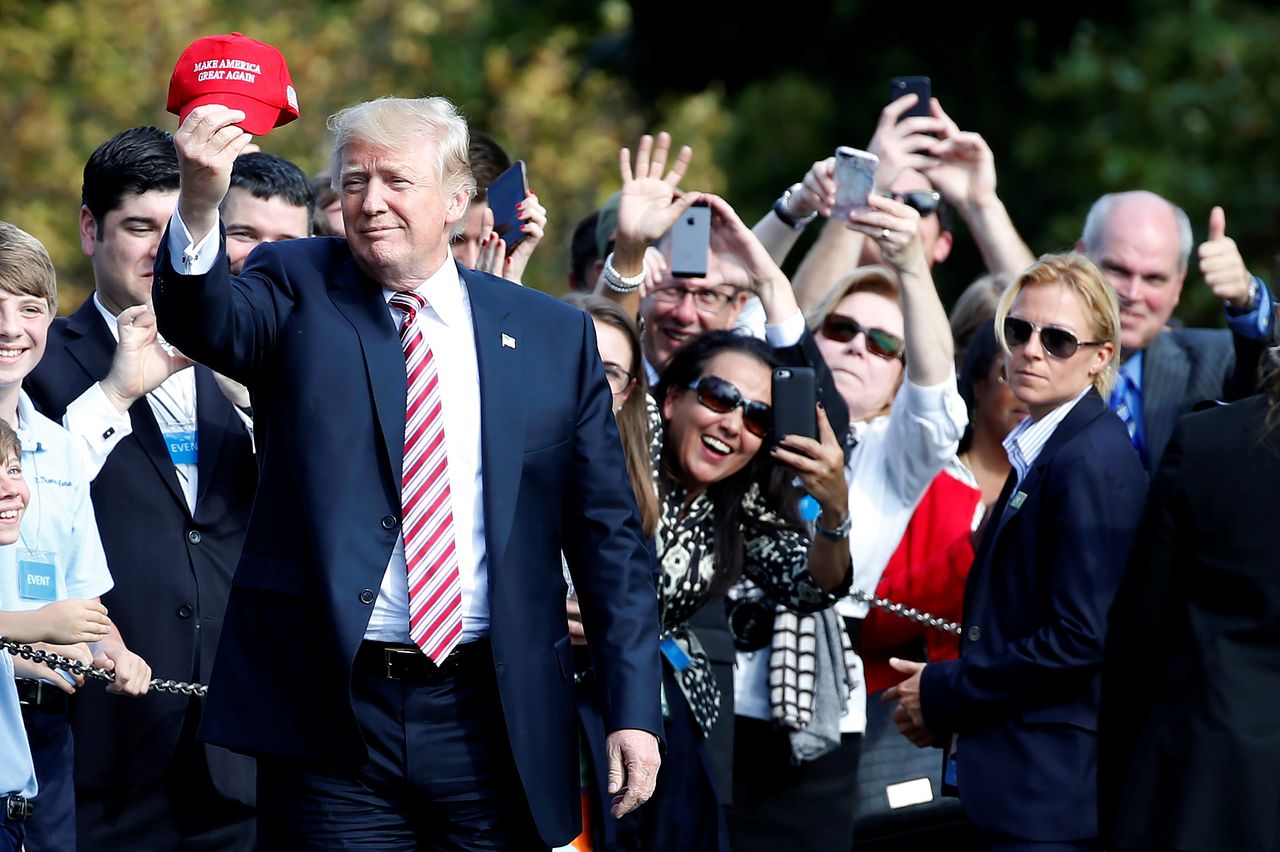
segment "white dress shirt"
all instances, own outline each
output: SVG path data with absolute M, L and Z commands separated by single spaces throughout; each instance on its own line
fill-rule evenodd
M 488 635 L 489 621 L 481 448 L 481 417 L 478 366 L 470 302 L 451 252 L 441 267 L 415 290 L 426 300 L 426 308 L 418 312 L 415 321 L 433 353 L 441 394 L 455 541 L 462 600 L 463 626 L 462 643 Z M 364 638 L 381 641 L 410 643 L 406 560 L 402 532 L 386 569 Z M 221 231 L 216 224 L 198 245 L 192 245 L 191 237 L 176 210 L 170 226 L 169 247 L 174 269 L 181 274 L 198 275 L 209 272 L 217 258 Z M 405 314 L 388 304 L 387 309 L 398 330 Z M 383 299 L 390 299 L 393 291 L 383 289 Z
M 1037 420 L 1027 417 L 1007 435 L 1003 442 L 1003 446 L 1017 475 L 1016 486 L 1020 486 L 1046 444 L 1062 421 L 1093 386 L 1089 385 L 1073 398 Z

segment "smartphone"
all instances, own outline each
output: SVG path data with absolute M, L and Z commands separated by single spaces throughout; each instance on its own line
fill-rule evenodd
M 817 440 L 816 405 L 817 401 L 815 373 L 812 368 L 796 367 L 780 367 L 773 370 L 772 381 L 773 434 L 775 441 L 786 435 L 798 435 Z
M 711 211 L 706 202 L 695 202 L 673 225 L 670 232 L 670 252 L 669 263 L 672 276 L 680 278 L 700 278 L 706 276 L 710 241 Z
M 867 208 L 867 198 L 874 188 L 878 157 L 868 152 L 844 146 L 835 150 L 835 178 L 837 186 L 836 200 L 832 210 L 832 218 L 845 218 L 855 209 Z
M 527 236 L 521 229 L 523 223 L 516 208 L 528 196 L 528 185 L 525 161 L 519 160 L 495 179 L 487 189 L 487 202 L 494 215 L 494 231 L 505 241 L 508 253 Z
M 892 77 L 889 84 L 890 90 L 889 103 L 911 93 L 918 95 L 917 102 L 903 113 L 898 120 L 913 116 L 931 116 L 931 82 L 929 77 L 923 76 Z

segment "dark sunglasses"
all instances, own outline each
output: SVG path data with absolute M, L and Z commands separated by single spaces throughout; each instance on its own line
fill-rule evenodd
M 1106 342 L 1101 340 L 1080 341 L 1071 330 L 1049 325 L 1037 325 L 1022 318 L 1007 316 L 1003 323 L 1004 338 L 1009 346 L 1023 346 L 1028 343 L 1033 332 L 1039 332 L 1041 344 L 1047 354 L 1059 359 L 1068 359 L 1075 355 L 1081 346 L 1096 346 Z
M 940 203 L 940 193 L 933 191 L 916 190 L 903 193 L 890 192 L 886 194 L 894 200 L 911 207 L 917 211 L 922 217 L 930 215 L 936 212 Z
M 737 387 L 725 380 L 713 375 L 705 375 L 689 385 L 689 389 L 695 391 L 697 402 L 717 414 L 726 414 L 741 406 L 743 410 L 743 424 L 747 431 L 758 437 L 764 437 L 772 428 L 772 414 L 770 405 L 757 401 L 745 399 Z
M 890 332 L 877 328 L 866 328 L 851 317 L 834 313 L 827 316 L 822 322 L 821 333 L 829 339 L 841 343 L 846 343 L 852 340 L 860 333 L 866 333 L 866 348 L 872 353 L 888 360 L 898 358 L 903 351 L 904 343 L 902 338 Z

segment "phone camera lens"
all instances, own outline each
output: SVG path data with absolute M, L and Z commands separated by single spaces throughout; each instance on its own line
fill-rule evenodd
M 691 217 L 687 219 L 687 225 L 692 226 L 695 224 L 695 218 Z

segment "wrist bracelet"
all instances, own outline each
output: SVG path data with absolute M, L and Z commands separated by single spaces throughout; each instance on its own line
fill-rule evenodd
M 775 215 L 782 223 L 795 230 L 802 230 L 818 216 L 816 211 L 798 219 L 790 212 L 788 205 L 790 197 L 803 189 L 803 185 L 799 182 L 786 189 L 783 193 L 774 203 L 772 209 Z
M 639 272 L 631 276 L 623 276 L 617 271 L 612 262 L 615 253 L 611 252 L 606 258 L 601 273 L 601 277 L 610 289 L 619 293 L 628 293 L 636 291 L 644 281 L 645 275 L 644 264 Z
M 815 532 L 820 536 L 831 540 L 840 541 L 847 538 L 851 529 L 852 519 L 851 514 L 846 514 L 846 518 L 843 522 L 833 529 L 824 528 L 816 519 L 814 525 Z

